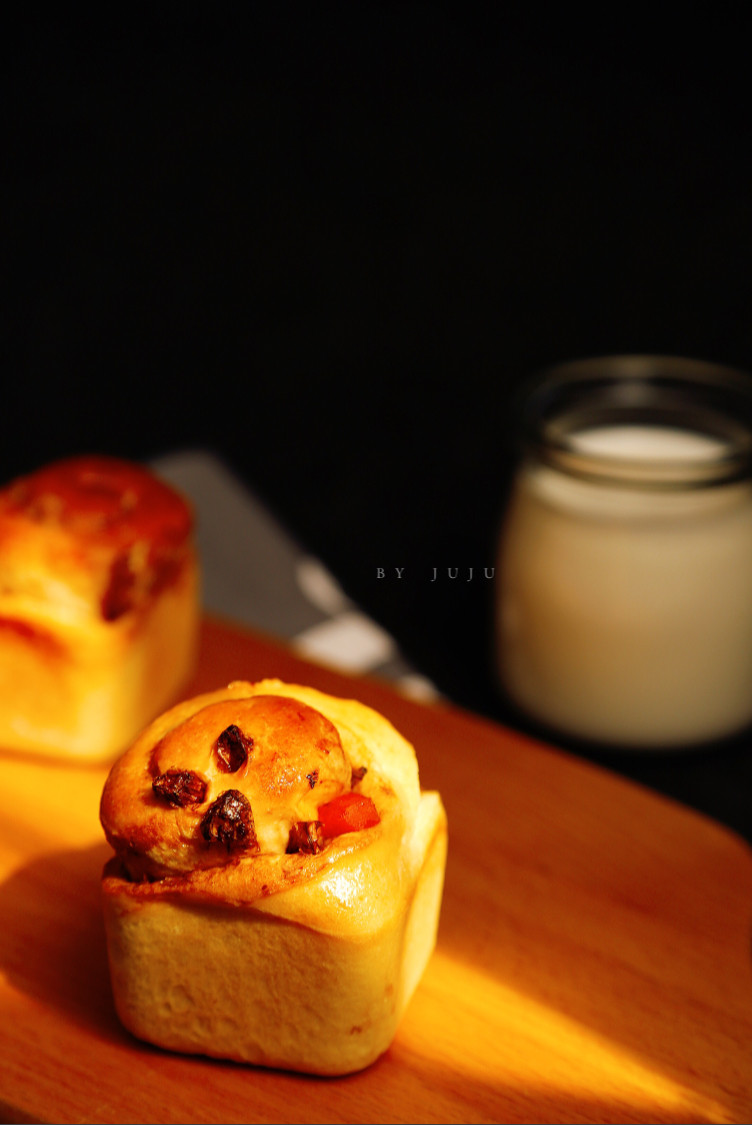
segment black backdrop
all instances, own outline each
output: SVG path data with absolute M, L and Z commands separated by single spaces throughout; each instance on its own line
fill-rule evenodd
M 118 5 L 114 15 L 26 10 L 2 35 L 2 85 L 6 130 L 1 191 L 3 246 L 1 477 L 6 479 L 53 457 L 91 449 L 140 458 L 191 445 L 219 453 L 309 548 L 319 554 L 363 607 L 394 632 L 409 657 L 459 703 L 524 726 L 497 695 L 489 669 L 490 584 L 476 576 L 493 562 L 493 546 L 510 467 L 510 402 L 521 380 L 543 365 L 586 355 L 636 351 L 689 355 L 752 369 L 750 162 L 746 25 L 710 9 L 668 26 L 611 14 L 577 21 L 570 10 L 523 16 L 507 6 L 439 3 Z M 752 833 L 752 770 L 744 741 L 715 752 L 674 759 L 600 758 Z M 474 567 L 476 581 L 430 583 L 432 571 Z M 378 569 L 400 566 L 406 580 L 378 579 Z

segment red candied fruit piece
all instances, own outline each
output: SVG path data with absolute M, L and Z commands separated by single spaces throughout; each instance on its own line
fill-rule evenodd
M 380 817 L 371 798 L 359 793 L 350 791 L 342 794 L 318 808 L 318 818 L 321 824 L 323 834 L 327 839 L 349 832 L 360 831 L 380 823 Z

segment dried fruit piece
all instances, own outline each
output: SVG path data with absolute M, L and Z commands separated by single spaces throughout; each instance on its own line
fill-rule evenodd
M 324 846 L 323 835 L 320 822 L 316 820 L 308 822 L 301 821 L 294 824 L 291 828 L 286 853 L 316 854 L 322 850 Z
M 254 822 L 250 803 L 244 795 L 237 790 L 227 790 L 216 799 L 209 808 L 201 823 L 201 832 L 207 842 L 224 844 L 229 851 L 233 849 L 250 848 L 257 846 Z
M 135 575 L 132 570 L 129 553 L 125 552 L 117 555 L 112 563 L 108 583 L 101 599 L 101 613 L 104 620 L 108 622 L 115 621 L 133 608 L 135 596 Z
M 349 832 L 358 831 L 374 826 L 380 822 L 380 816 L 371 798 L 351 791 L 342 794 L 318 808 L 318 814 L 324 836 L 329 839 Z
M 237 725 L 231 724 L 218 737 L 215 748 L 218 760 L 218 766 L 224 772 L 237 772 L 247 761 L 253 746 L 253 739 L 243 733 Z
M 171 769 L 155 777 L 152 783 L 154 793 L 171 804 L 180 807 L 202 803 L 205 799 L 207 784 L 197 773 L 189 770 L 183 770 Z
M 355 787 L 355 785 L 362 781 L 368 771 L 366 766 L 361 766 L 359 767 L 353 767 L 351 771 L 351 787 Z

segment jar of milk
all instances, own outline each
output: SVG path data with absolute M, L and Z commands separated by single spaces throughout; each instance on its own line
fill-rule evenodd
M 514 704 L 550 729 L 595 743 L 645 750 L 699 746 L 738 732 L 752 721 L 752 376 L 692 360 L 635 356 L 587 360 L 555 368 L 528 388 L 521 410 L 522 452 L 500 538 L 497 570 L 497 658 L 501 684 Z

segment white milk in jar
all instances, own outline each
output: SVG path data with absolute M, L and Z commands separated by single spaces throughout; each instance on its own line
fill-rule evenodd
M 752 721 L 752 483 L 750 479 L 750 432 L 743 423 L 749 385 L 745 377 L 700 364 L 637 357 L 571 365 L 552 375 L 532 398 L 527 447 L 517 473 L 499 545 L 497 621 L 499 675 L 508 695 L 523 711 L 557 731 L 596 742 L 644 750 L 703 744 L 738 731 Z

